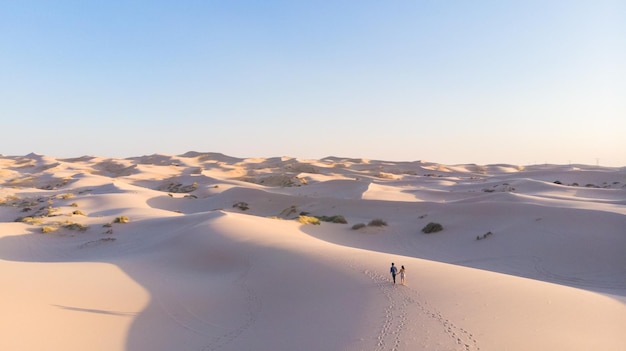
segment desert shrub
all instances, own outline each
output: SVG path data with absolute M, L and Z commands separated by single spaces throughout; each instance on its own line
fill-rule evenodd
M 332 216 L 318 216 L 317 218 L 322 221 L 327 222 L 345 224 L 347 224 L 347 221 L 343 216 L 339 215 L 336 215 Z
M 298 219 L 299 222 L 303 224 L 309 224 L 316 225 L 320 225 L 320 222 L 318 218 L 309 216 L 299 216 Z
M 66 200 L 74 197 L 74 194 L 70 193 L 66 193 L 68 194 L 62 194 L 61 197 L 60 195 L 61 199 Z
M 244 202 L 238 202 L 233 205 L 234 208 L 238 208 L 243 211 L 245 211 L 249 209 L 249 207 L 248 203 Z
M 476 240 L 480 240 L 485 239 L 494 234 L 490 231 L 488 231 L 488 232 L 482 235 L 483 236 L 478 235 L 476 238 Z
M 368 226 L 374 226 L 376 227 L 387 226 L 387 224 L 384 220 L 380 219 L 373 219 L 375 220 L 371 220 L 368 224 Z
M 37 217 L 28 216 L 24 217 L 20 217 L 15 220 L 15 222 L 20 222 L 29 224 L 33 225 L 40 224 L 42 223 L 42 219 L 41 217 Z
M 562 182 L 558 180 L 557 180 L 553 182 L 555 183 L 553 184 L 562 185 Z
M 356 230 L 366 227 L 366 224 L 363 223 L 359 223 L 352 226 L 353 231 L 354 230 Z
M 443 230 L 443 226 L 441 224 L 433 222 L 431 222 L 422 228 L 422 232 L 427 233 L 425 234 L 438 232 Z
M 130 221 L 128 217 L 126 216 L 121 216 L 116 218 L 115 217 L 114 223 L 128 223 Z
M 74 215 L 79 215 L 86 216 L 86 214 L 80 210 L 76 210 L 71 213 Z
M 107 223 L 103 225 L 103 227 L 108 228 L 112 227 L 112 224 L 111 223 Z
M 78 207 L 78 204 L 75 202 L 70 205 L 72 207 Z
M 43 226 L 41 229 L 42 233 L 50 233 L 56 231 L 58 228 L 51 226 Z
M 63 225 L 63 228 L 71 230 L 77 230 L 83 232 L 87 230 L 88 228 L 88 227 L 79 223 L 67 222 Z

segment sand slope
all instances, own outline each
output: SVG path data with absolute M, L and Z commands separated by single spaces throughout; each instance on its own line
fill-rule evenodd
M 86 156 L 72 159 L 59 159 L 42 155 L 0 156 L 0 279 L 3 283 L 0 302 L 0 350 L 549 350 L 623 350 L 626 343 L 626 203 L 626 169 L 589 166 L 442 165 L 425 162 L 397 162 L 329 157 L 319 160 L 304 160 L 286 157 L 241 159 L 214 153 L 189 152 L 183 155 L 153 155 L 123 159 Z M 391 262 L 408 267 L 408 286 L 392 285 L 388 271 Z M 302 224 L 296 219 L 300 216 L 343 216 L 348 223 Z M 444 231 L 426 235 L 419 230 L 430 222 L 442 223 Z M 354 224 L 367 222 L 381 218 L 388 225 L 351 230 Z

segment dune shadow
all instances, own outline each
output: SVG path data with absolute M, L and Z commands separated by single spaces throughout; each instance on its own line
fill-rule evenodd
M 149 303 L 139 312 L 97 308 L 92 306 L 50 302 L 50 306 L 71 312 L 116 317 L 133 318 L 126 337 L 126 350 L 171 350 L 176 349 L 199 350 L 239 350 L 259 341 L 258 349 L 316 349 L 316 345 L 328 350 L 330 340 L 340 346 L 349 338 L 320 338 L 318 334 L 302 332 L 310 318 L 324 320 L 322 334 L 334 335 L 334 330 L 340 330 L 344 333 L 354 333 L 353 326 L 345 326 L 336 318 L 342 304 L 355 305 L 365 302 L 346 293 L 334 298 L 331 304 L 324 302 L 331 299 L 332 290 L 319 289 L 317 281 L 303 282 L 297 289 L 285 287 L 284 271 L 293 270 L 288 276 L 296 276 L 303 267 L 314 267 L 321 271 L 333 269 L 298 253 L 278 247 L 260 247 L 252 243 L 241 242 L 210 229 L 206 221 L 220 217 L 222 213 L 202 213 L 180 217 L 156 219 L 146 227 L 130 232 L 116 234 L 116 240 L 102 245 L 84 245 L 102 238 L 99 233 L 70 236 L 54 236 L 35 233 L 0 237 L 0 259 L 17 262 L 58 263 L 64 262 L 87 263 L 106 263 L 117 267 L 149 294 Z M 318 315 L 311 318 L 309 310 L 311 301 L 319 301 Z M 275 294 L 284 295 L 286 291 L 292 295 L 276 306 Z M 316 295 L 307 295 L 313 288 L 317 291 Z M 346 276 L 340 280 L 349 282 L 352 277 Z M 275 310 L 285 313 L 274 316 Z M 291 267 L 285 269 L 279 268 L 283 264 Z M 281 331 L 276 330 L 276 324 L 281 325 Z M 299 344 L 302 340 L 306 341 L 305 347 Z M 275 338 L 277 331 L 282 337 Z

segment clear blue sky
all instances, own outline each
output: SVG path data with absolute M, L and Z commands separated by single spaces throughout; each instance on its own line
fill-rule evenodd
M 88 155 L 123 157 L 160 153 L 177 155 L 191 150 L 219 152 L 238 157 L 288 156 L 306 158 L 340 156 L 392 160 L 423 160 L 444 163 L 579 163 L 626 166 L 626 1 L 381 1 L 359 0 L 297 1 L 4 1 L 0 2 L 0 154 L 23 155 L 31 152 L 61 157 Z

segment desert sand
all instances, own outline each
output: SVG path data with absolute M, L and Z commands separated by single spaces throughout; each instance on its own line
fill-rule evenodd
M 336 157 L 314 160 L 291 158 L 235 158 L 216 153 L 189 152 L 183 155 L 154 155 L 120 159 L 91 156 L 69 159 L 38 155 L 0 156 L 0 350 L 147 350 L 569 350 L 626 350 L 626 169 L 583 165 L 444 165 L 427 162 L 394 162 Z M 407 267 L 407 285 L 391 283 L 390 262 Z M 427 234 L 421 231 L 429 222 L 442 224 L 443 231 Z M 382 226 L 367 225 L 376 219 Z

